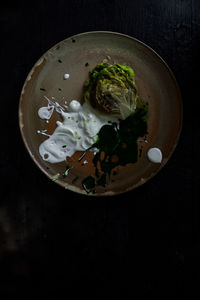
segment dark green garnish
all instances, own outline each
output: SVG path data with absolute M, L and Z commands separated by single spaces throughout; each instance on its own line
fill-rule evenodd
M 75 43 L 76 42 L 75 39 L 72 39 L 72 42 Z
M 82 185 L 85 191 L 89 194 L 91 191 L 95 186 L 95 178 L 91 176 L 86 177 L 82 182 Z
M 62 148 L 66 148 L 66 145 L 63 145 Z
M 146 121 L 148 109 L 147 103 L 141 100 L 135 112 L 127 118 L 125 120 L 121 120 L 118 127 L 113 123 L 110 125 L 105 125 L 99 130 L 97 142 L 92 146 L 99 149 L 99 152 L 97 152 L 93 159 L 94 164 L 96 169 L 95 174 L 98 179 L 97 181 L 97 185 L 105 186 L 107 178 L 110 178 L 111 170 L 120 165 L 123 166 L 129 163 L 133 163 L 137 162 L 138 156 L 138 150 L 137 139 L 140 137 L 144 137 L 147 133 L 147 121 Z M 112 175 L 116 175 L 116 171 L 114 171 Z
M 60 88 L 57 89 L 60 91 L 62 91 L 62 89 Z
M 40 88 L 41 91 L 46 91 L 46 89 L 44 88 Z
M 72 184 L 75 184 L 79 178 L 79 176 L 77 176 L 72 180 Z
M 89 63 L 87 61 L 85 64 L 85 67 L 88 67 L 89 65 Z
M 59 58 L 58 61 L 59 63 L 63 63 L 62 62 Z

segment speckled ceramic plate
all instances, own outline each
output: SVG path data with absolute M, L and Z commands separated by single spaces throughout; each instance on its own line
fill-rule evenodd
M 38 117 L 38 109 L 46 104 L 44 96 L 50 97 L 55 97 L 58 103 L 63 104 L 72 100 L 76 99 L 82 102 L 83 85 L 88 76 L 88 71 L 92 69 L 98 63 L 107 57 L 111 57 L 111 62 L 117 62 L 131 66 L 134 70 L 136 75 L 136 83 L 141 97 L 149 103 L 148 136 L 148 141 L 143 148 L 142 155 L 135 164 L 129 164 L 123 167 L 119 167 L 116 175 L 111 176 L 109 183 L 106 187 L 96 187 L 96 195 L 112 195 L 122 193 L 132 189 L 144 183 L 155 175 L 165 164 L 176 147 L 181 129 L 182 119 L 182 105 L 180 93 L 175 79 L 171 71 L 164 61 L 152 49 L 141 42 L 129 36 L 117 33 L 109 32 L 89 32 L 76 35 L 58 43 L 43 55 L 35 64 L 29 74 L 22 89 L 19 107 L 19 122 L 22 136 L 26 147 L 29 153 L 36 164 L 49 178 L 67 189 L 80 193 L 86 194 L 81 183 L 84 178 L 94 173 L 94 167 L 92 161 L 93 153 L 87 153 L 86 158 L 89 163 L 85 165 L 78 164 L 71 170 L 66 178 L 61 178 L 67 166 L 67 162 L 51 164 L 42 160 L 38 150 L 40 144 L 44 141 L 46 137 L 38 134 L 37 130 L 47 130 L 48 135 L 52 133 L 56 127 L 56 121 L 60 119 L 60 115 L 55 112 L 48 123 Z M 147 150 L 152 147 L 156 147 L 160 148 L 163 154 L 163 159 L 161 164 L 155 164 L 150 162 L 147 157 Z M 81 153 L 77 153 L 69 160 L 68 164 L 77 160 Z M 63 75 L 68 72 L 70 76 L 69 80 L 63 80 Z M 78 180 L 74 183 L 71 182 L 78 176 Z M 85 66 L 88 62 L 89 66 Z

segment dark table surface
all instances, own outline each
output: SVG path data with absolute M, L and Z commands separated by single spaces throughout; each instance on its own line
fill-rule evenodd
M 138 296 L 150 295 L 157 296 L 192 295 L 200 295 L 199 285 L 200 251 L 198 190 L 199 186 L 198 176 L 199 138 L 199 112 L 197 107 L 199 100 L 200 7 L 200 0 L 149 0 L 145 1 L 111 0 L 70 0 L 42 1 L 31 1 L 1 2 L 0 15 L 1 45 L 0 49 L 1 77 L 1 100 L 0 194 L 0 295 L 16 295 L 27 291 L 37 295 L 43 293 L 47 295 L 60 292 L 86 295 L 101 296 Z M 184 117 L 183 127 L 179 144 L 170 160 L 160 173 L 144 185 L 126 194 L 108 198 L 88 198 L 63 189 L 46 178 L 34 164 L 24 147 L 18 127 L 18 105 L 21 88 L 30 69 L 40 56 L 57 42 L 75 34 L 94 30 L 106 30 L 124 33 L 137 38 L 152 47 L 168 63 L 179 83 L 183 99 Z

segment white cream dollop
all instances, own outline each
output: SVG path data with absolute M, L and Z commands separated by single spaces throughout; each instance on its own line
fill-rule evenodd
M 71 157 L 76 151 L 84 151 L 94 144 L 97 138 L 97 135 L 102 126 L 108 123 L 108 121 L 118 122 L 117 118 L 113 118 L 98 114 L 90 107 L 85 103 L 81 106 L 79 102 L 75 100 L 72 100 L 69 105 L 68 112 L 60 111 L 64 122 L 57 122 L 57 127 L 52 135 L 39 146 L 39 152 L 43 160 L 47 161 L 51 163 L 56 163 L 60 162 L 65 161 L 67 157 Z
M 160 149 L 155 147 L 154 148 L 150 148 L 147 153 L 147 155 L 150 161 L 154 163 L 161 163 L 162 161 L 162 153 Z
M 78 101 L 74 100 L 72 100 L 69 105 L 68 110 L 68 111 L 75 112 L 79 111 L 81 107 L 81 105 Z

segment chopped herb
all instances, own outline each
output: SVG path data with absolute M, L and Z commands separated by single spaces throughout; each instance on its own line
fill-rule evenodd
M 59 174 L 56 174 L 55 176 L 50 179 L 55 182 L 58 180 L 59 176 Z
M 60 91 L 62 91 L 62 89 L 60 88 L 57 89 Z
M 91 192 L 91 188 L 92 190 L 95 186 L 95 181 L 94 177 L 90 176 L 89 176 L 82 181 L 82 185 L 85 191 L 89 194 Z
M 75 43 L 76 42 L 75 39 L 72 39 L 72 42 Z
M 62 148 L 66 148 L 66 145 L 63 145 Z
M 80 157 L 78 160 L 80 162 L 86 154 L 87 152 L 86 150 Z
M 89 65 L 89 63 L 87 61 L 85 64 L 85 67 L 88 67 Z
M 79 139 L 77 132 L 76 130 L 74 133 L 74 138 L 75 140 Z
M 62 175 L 63 180 L 66 176 L 67 176 L 69 172 L 73 167 L 71 166 L 67 166 L 65 171 Z
M 92 146 L 85 150 L 83 154 L 79 157 L 78 162 L 80 162 L 89 150 L 93 148 L 94 147 L 92 144 Z
M 44 88 L 40 88 L 41 91 L 46 91 L 46 89 Z
M 59 63 L 63 63 L 62 62 L 59 58 L 58 61 Z
M 72 180 L 72 184 L 75 184 L 79 178 L 79 176 L 77 176 Z

